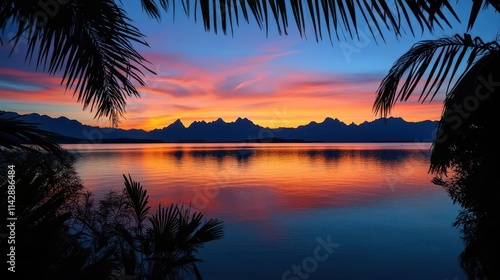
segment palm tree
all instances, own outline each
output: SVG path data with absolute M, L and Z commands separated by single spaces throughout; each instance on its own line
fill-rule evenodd
M 500 45 L 498 41 L 485 43 L 479 38 L 472 38 L 466 33 L 464 37 L 457 35 L 453 37 L 420 42 L 395 62 L 389 73 L 382 82 L 378 90 L 378 94 L 374 107 L 382 115 L 387 115 L 396 101 L 405 101 L 414 93 L 417 86 L 423 84 L 419 98 L 422 102 L 433 98 L 438 92 L 440 88 L 446 86 L 446 95 L 443 112 L 438 127 L 431 154 L 430 172 L 436 175 L 434 182 L 446 189 L 455 203 L 459 203 L 462 209 L 454 225 L 461 229 L 466 246 L 460 257 L 460 262 L 470 279 L 495 279 L 500 277 L 500 273 L 494 260 L 494 254 L 500 250 L 500 243 L 497 236 L 500 232 L 500 218 L 497 204 L 500 191 L 493 183 L 497 180 L 496 175 L 497 159 L 492 151 L 497 150 L 494 141 L 498 126 L 494 112 L 500 104 L 498 94 L 500 87 Z M 457 71 L 461 66 L 463 72 L 456 78 Z
M 432 101 L 438 92 L 446 87 L 443 111 L 433 146 L 429 171 L 436 175 L 434 182 L 445 187 L 455 202 L 459 202 L 463 209 L 454 226 L 461 226 L 466 247 L 460 257 L 460 263 L 471 279 L 498 278 L 500 274 L 494 261 L 494 254 L 500 250 L 498 239 L 500 219 L 497 203 L 500 190 L 490 183 L 495 181 L 496 159 L 492 152 L 497 149 L 493 144 L 497 125 L 494 110 L 500 105 L 497 92 L 500 88 L 500 41 L 483 42 L 479 37 L 474 38 L 470 34 L 456 35 L 452 37 L 419 42 L 397 60 L 379 86 L 373 110 L 385 118 L 398 101 L 407 101 L 414 92 L 420 91 L 419 101 Z M 405 24 L 414 36 L 414 22 L 423 30 L 430 31 L 445 24 L 451 26 L 446 16 L 459 20 L 449 1 L 394 1 L 392 6 L 386 1 L 291 1 L 288 6 L 285 1 L 213 1 L 199 1 L 205 29 L 217 31 L 219 21 L 224 35 L 229 30 L 233 33 L 233 21 L 238 25 L 240 10 L 247 23 L 251 12 L 260 27 L 268 30 L 269 23 L 274 21 L 280 34 L 287 33 L 288 15 L 291 10 L 300 35 L 305 36 L 306 30 L 313 28 L 315 40 L 322 40 L 325 32 L 321 27 L 326 26 L 326 33 L 331 41 L 334 36 L 340 40 L 340 34 L 356 39 L 361 21 L 368 25 L 375 41 L 379 35 L 385 42 L 383 29 L 393 32 L 395 36 L 401 36 Z M 478 0 L 473 2 L 468 22 L 468 30 L 472 28 L 481 8 L 491 7 L 500 13 L 500 0 Z M 311 20 L 307 29 L 304 16 L 309 16 Z M 446 177 L 450 171 L 455 174 L 452 178 Z M 273 16 L 269 19 L 268 10 Z M 163 4 L 169 1 L 159 1 Z
M 467 142 L 472 145 L 471 140 L 480 141 L 477 137 L 469 138 L 473 132 L 468 130 L 474 128 L 483 130 L 487 133 L 486 129 L 493 129 L 492 125 L 484 126 L 493 121 L 492 115 L 497 98 L 494 93 L 500 86 L 499 80 L 500 47 L 499 40 L 485 43 L 478 37 L 472 39 L 468 33 L 463 36 L 457 35 L 453 37 L 419 42 L 395 62 L 388 74 L 383 80 L 377 92 L 377 97 L 373 109 L 386 117 L 397 101 L 407 101 L 416 90 L 417 86 L 421 85 L 419 101 L 432 100 L 441 88 L 446 87 L 446 97 L 444 103 L 444 108 L 434 144 L 431 159 L 431 172 L 444 175 L 451 164 L 456 164 L 453 154 L 457 147 L 465 148 L 464 135 L 468 134 Z M 456 78 L 457 72 L 460 67 L 464 68 L 462 73 Z M 473 145 L 479 145 L 478 141 Z
M 27 63 L 33 62 L 37 68 L 41 68 L 53 76 L 57 73 L 63 74 L 61 83 L 77 97 L 77 102 L 82 103 L 84 109 L 90 108 L 90 112 L 95 110 L 95 118 L 107 117 L 114 125 L 118 124 L 125 110 L 126 98 L 139 96 L 135 84 L 144 85 L 143 71 L 149 71 L 146 66 L 147 62 L 133 47 L 133 43 L 147 45 L 142 34 L 131 23 L 119 1 L 107 0 L 37 1 L 7 0 L 0 3 L 0 30 L 15 29 L 15 35 L 8 39 L 14 51 L 19 43 L 25 40 L 27 45 L 26 58 Z M 0 43 L 4 42 L 0 36 Z
M 139 96 L 134 84 L 143 85 L 143 71 L 151 71 L 146 67 L 147 62 L 131 45 L 135 42 L 146 45 L 142 34 L 131 24 L 120 1 L 102 0 L 80 0 L 68 1 L 64 4 L 54 1 L 37 3 L 53 3 L 50 7 L 42 7 L 29 1 L 7 0 L 0 3 L 0 28 L 4 30 L 11 24 L 18 29 L 13 39 L 13 49 L 23 36 L 27 34 L 28 46 L 26 58 L 52 75 L 62 72 L 62 83 L 76 95 L 83 108 L 96 111 L 95 118 L 108 117 L 115 126 L 124 114 L 127 97 Z M 498 89 L 499 73 L 499 41 L 485 42 L 468 34 L 421 42 L 415 45 L 395 63 L 379 87 L 374 105 L 374 112 L 387 116 L 397 101 L 406 101 L 421 84 L 420 101 L 431 100 L 446 85 L 444 108 L 432 153 L 430 171 L 444 177 L 449 169 L 465 176 L 481 174 L 494 174 L 492 148 L 485 140 L 494 135 L 493 111 L 498 102 L 498 95 L 492 94 Z M 195 19 L 200 11 L 205 30 L 232 34 L 241 21 L 250 22 L 251 15 L 259 27 L 267 32 L 270 24 L 274 24 L 280 34 L 287 34 L 289 22 L 292 18 L 300 35 L 306 37 L 306 31 L 312 29 L 315 40 L 330 40 L 359 39 L 360 26 L 368 26 L 374 40 L 380 37 L 384 42 L 386 32 L 401 38 L 408 30 L 412 34 L 452 25 L 450 20 L 460 20 L 455 12 L 451 3 L 445 0 L 379 1 L 289 0 L 198 0 L 180 0 L 185 13 Z M 144 11 L 153 19 L 161 19 L 161 10 L 175 9 L 176 0 L 141 0 Z M 468 22 L 469 31 L 482 8 L 491 7 L 500 13 L 500 0 L 474 0 Z M 182 211 L 171 208 L 160 208 L 156 217 L 151 221 L 157 230 L 167 230 L 161 225 L 173 215 L 180 215 Z M 481 196 L 488 196 L 492 188 L 481 188 Z M 162 248 L 156 258 L 163 258 L 168 255 Z M 475 167 L 471 169 L 464 168 L 471 161 Z M 472 109 L 458 111 L 457 106 Z
M 132 235 L 140 242 L 134 251 L 139 253 L 136 259 L 141 260 L 141 264 L 138 268 L 142 277 L 149 279 L 183 279 L 185 275 L 194 274 L 198 280 L 203 278 L 197 268 L 196 263 L 202 261 L 194 256 L 198 251 L 207 242 L 218 239 L 223 238 L 223 223 L 217 219 L 213 219 L 203 222 L 203 214 L 199 212 L 192 212 L 190 207 L 186 207 L 182 205 L 172 204 L 168 207 L 158 206 L 158 210 L 153 215 L 149 215 L 148 196 L 146 191 L 139 182 L 134 181 L 130 176 L 123 175 L 125 187 L 124 192 L 128 206 L 135 218 L 135 230 Z
M 191 212 L 190 208 L 182 205 L 173 204 L 167 207 L 159 205 L 156 213 L 150 214 L 149 196 L 141 184 L 135 181 L 129 176 L 123 175 L 125 186 L 122 193 L 109 192 L 103 200 L 96 203 L 90 195 L 84 196 L 82 201 L 79 205 L 73 227 L 79 229 L 80 244 L 86 244 L 92 255 L 99 256 L 111 253 L 114 267 L 120 267 L 111 274 L 118 275 L 134 275 L 136 279 L 183 279 L 187 276 L 193 275 L 198 279 L 203 279 L 197 268 L 196 263 L 203 260 L 196 257 L 196 253 L 207 242 L 223 238 L 223 223 L 217 219 L 204 220 L 203 214 L 198 212 Z
M 10 150 L 4 154 L 8 164 L 15 165 L 15 206 L 14 213 L 17 218 L 15 222 L 16 236 L 15 242 L 16 264 L 16 276 L 21 278 L 32 279 L 86 279 L 105 274 L 109 267 L 107 257 L 89 261 L 87 253 L 75 241 L 73 236 L 68 229 L 68 222 L 71 218 L 71 213 L 83 187 L 81 182 L 72 165 L 72 160 L 69 156 L 64 157 L 50 153 L 42 153 L 30 150 Z M 0 200 L 0 206 L 6 210 L 10 199 L 6 192 L 11 180 L 7 180 L 7 174 L 0 174 L 0 185 L 3 191 Z M 7 211 L 2 211 L 0 215 L 2 219 L 0 223 L 0 233 L 8 232 L 7 227 L 9 217 Z M 1 236 L 0 246 L 6 252 L 13 243 L 7 241 L 7 236 Z M 3 269 L 2 274 L 7 279 L 12 277 L 12 272 Z M 0 165 L 4 166 L 3 159 Z
M 144 71 L 150 71 L 147 67 L 148 62 L 133 48 L 133 43 L 147 45 L 141 32 L 131 24 L 131 20 L 127 17 L 121 1 L 106 0 L 40 1 L 36 3 L 19 0 L 5 0 L 0 5 L 0 30 L 15 28 L 15 36 L 6 39 L 12 44 L 13 52 L 21 40 L 27 40 L 26 60 L 52 75 L 62 73 L 61 83 L 77 97 L 77 102 L 82 103 L 84 109 L 95 110 L 95 118 L 107 117 L 113 125 L 117 125 L 125 112 L 126 100 L 131 97 L 138 97 L 137 84 L 144 85 L 143 77 Z M 388 32 L 400 37 L 407 32 L 406 27 L 414 35 L 418 29 L 431 31 L 444 25 L 452 26 L 447 17 L 458 18 L 449 1 L 438 0 L 430 1 L 363 1 L 322 1 L 248 0 L 244 1 L 226 0 L 180 0 L 185 13 L 197 20 L 197 13 L 201 11 L 201 15 L 205 29 L 217 32 L 220 28 L 225 35 L 242 21 L 249 22 L 252 14 L 258 25 L 267 31 L 270 24 L 275 23 L 280 34 L 287 34 L 289 19 L 293 18 L 301 35 L 306 37 L 306 30 L 313 29 L 316 40 L 321 40 L 327 36 L 331 39 L 359 38 L 359 25 L 367 24 L 375 41 L 379 36 L 385 41 L 384 33 Z M 143 8 L 151 18 L 160 20 L 161 16 L 160 8 L 168 11 L 175 8 L 176 0 L 141 0 Z M 477 14 L 479 3 L 486 2 L 499 7 L 497 1 L 475 1 L 473 12 Z M 306 21 L 304 17 L 310 17 L 311 21 Z M 4 42 L 0 36 L 0 43 Z

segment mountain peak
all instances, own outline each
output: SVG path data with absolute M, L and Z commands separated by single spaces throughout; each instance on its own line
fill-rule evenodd
M 338 125 L 347 126 L 347 125 L 336 118 L 334 119 L 330 117 L 328 117 L 320 124 L 327 125 Z
M 323 122 L 318 123 L 313 121 L 306 125 L 302 125 L 295 128 L 268 128 L 264 129 L 247 118 L 238 117 L 235 122 L 227 123 L 220 118 L 212 122 L 200 121 L 194 121 L 189 127 L 185 127 L 183 123 L 178 119 L 167 127 L 149 132 L 142 130 L 130 130 L 102 128 L 84 125 L 74 120 L 68 121 L 67 117 L 54 118 L 37 114 L 30 114 L 21 116 L 22 120 L 33 123 L 39 123 L 43 129 L 77 139 L 87 139 L 89 136 L 82 132 L 91 130 L 102 129 L 103 131 L 99 139 L 93 138 L 97 140 L 118 141 L 115 139 L 144 140 L 151 140 L 169 142 L 187 142 L 191 141 L 210 142 L 234 142 L 245 141 L 249 139 L 256 139 L 262 136 L 264 132 L 269 132 L 276 139 L 318 142 L 405 142 L 421 140 L 428 141 L 429 135 L 433 135 L 437 122 L 433 121 L 407 122 L 399 117 L 380 118 L 369 122 L 365 121 L 359 125 L 353 123 L 347 125 L 335 118 L 325 118 Z M 1 111 L 0 113 L 7 114 L 2 117 L 18 116 L 18 113 Z
M 403 118 L 399 117 L 389 117 L 388 120 L 398 121 L 402 122 L 406 122 Z
M 236 123 L 248 123 L 252 124 L 254 123 L 247 118 L 244 118 L 238 117 L 235 122 Z
M 168 128 L 175 128 L 173 127 L 185 128 L 184 124 L 182 123 L 180 119 L 177 119 L 177 120 L 168 126 Z
M 199 127 L 207 124 L 207 122 L 203 120 L 201 121 L 196 121 L 192 122 L 190 126 L 187 128 Z
M 323 123 L 327 123 L 340 122 L 337 118 L 334 119 L 330 117 L 326 117 L 323 122 Z
M 387 124 L 389 122 L 393 123 L 391 124 L 398 123 L 406 123 L 406 121 L 400 117 L 394 117 L 390 116 L 392 117 L 382 118 L 384 117 L 377 119 L 374 120 L 370 123 L 380 123 Z

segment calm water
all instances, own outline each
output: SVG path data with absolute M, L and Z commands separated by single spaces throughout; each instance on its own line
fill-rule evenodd
M 78 156 L 76 167 L 86 187 L 100 194 L 112 189 L 120 191 L 123 186 L 122 174 L 129 174 L 147 188 L 153 205 L 176 203 L 190 204 L 209 218 L 219 218 L 225 222 L 225 235 L 223 239 L 208 243 L 198 256 L 206 261 L 198 265 L 205 279 L 448 279 L 466 279 L 456 260 L 463 247 L 459 232 L 451 226 L 459 210 L 442 188 L 431 183 L 432 176 L 428 173 L 430 144 L 384 144 L 113 144 L 65 145 Z

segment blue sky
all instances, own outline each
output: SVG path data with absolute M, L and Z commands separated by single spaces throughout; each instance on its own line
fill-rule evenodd
M 386 42 L 376 43 L 363 25 L 360 40 L 338 41 L 334 39 L 333 44 L 327 39 L 316 43 L 312 32 L 308 32 L 308 38 L 300 38 L 294 22 L 290 22 L 288 36 L 280 36 L 271 24 L 268 37 L 251 18 L 250 24 L 243 23 L 235 29 L 234 36 L 205 32 L 199 16 L 197 24 L 192 17 L 185 17 L 179 4 L 174 21 L 171 13 L 163 12 L 161 22 L 148 18 L 137 2 L 125 2 L 124 7 L 139 29 L 145 34 L 149 47 L 136 44 L 137 49 L 151 62 L 150 66 L 158 75 L 146 75 L 147 87 L 139 88 L 141 99 L 129 99 L 126 117 L 121 126 L 125 128 L 142 128 L 147 130 L 166 126 L 179 118 L 187 125 L 196 120 L 212 121 L 220 117 L 227 121 L 233 121 L 238 117 L 246 117 L 263 126 L 295 126 L 313 121 L 321 121 L 327 117 L 335 117 L 347 123 L 359 123 L 377 118 L 371 108 L 375 99 L 375 92 L 381 80 L 396 60 L 418 41 L 465 33 L 471 1 L 461 1 L 456 11 L 464 23 L 452 22 L 453 28 L 438 29 L 433 34 L 417 32 L 416 37 L 409 34 L 398 39 L 390 32 L 386 32 Z M 56 117 L 63 115 L 87 124 L 106 126 L 110 125 L 106 120 L 98 121 L 93 118 L 94 114 L 83 109 L 59 83 L 58 77 L 51 77 L 40 71 L 35 73 L 33 68 L 24 63 L 24 48 L 23 44 L 9 58 L 10 46 L 5 44 L 0 49 L 0 109 L 22 113 L 36 112 Z M 415 99 L 405 104 L 398 104 L 392 114 L 409 120 L 438 119 L 441 111 L 442 95 L 430 104 L 416 104 Z M 485 41 L 494 40 L 499 32 L 500 15 L 489 11 L 483 11 L 478 18 L 474 28 L 470 33 L 474 36 L 481 36 Z

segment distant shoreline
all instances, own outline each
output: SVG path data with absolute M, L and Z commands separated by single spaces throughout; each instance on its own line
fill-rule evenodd
M 127 130 L 116 128 L 102 128 L 84 125 L 75 120 L 70 120 L 62 116 L 56 119 L 36 114 L 20 115 L 14 112 L 3 112 L 8 118 L 16 118 L 32 124 L 37 124 L 38 128 L 57 134 L 51 138 L 53 142 L 63 144 L 104 143 L 108 144 L 117 143 L 125 143 L 129 144 L 138 143 L 271 143 L 374 143 L 431 142 L 435 137 L 437 122 L 432 121 L 408 122 L 401 118 L 394 117 L 382 118 L 369 122 L 364 122 L 358 125 L 344 123 L 339 120 L 328 117 L 322 122 L 314 122 L 294 128 L 271 129 L 262 127 L 245 118 L 239 118 L 234 122 L 226 123 L 222 119 L 212 122 L 194 122 L 188 128 L 179 120 L 163 128 L 147 132 L 139 129 Z
M 72 138 L 70 139 L 63 139 L 62 141 L 54 140 L 57 144 L 150 144 L 148 143 L 155 144 L 215 144 L 234 143 L 257 144 L 274 144 L 291 143 L 289 144 L 298 143 L 296 144 L 305 143 L 321 143 L 325 144 L 342 143 L 433 143 L 433 141 L 339 141 L 335 142 L 317 141 L 306 141 L 298 139 L 256 139 L 255 141 L 251 140 L 231 141 L 214 141 L 192 140 L 179 141 L 175 142 L 170 142 L 158 140 L 142 139 L 103 139 L 100 141 Z

